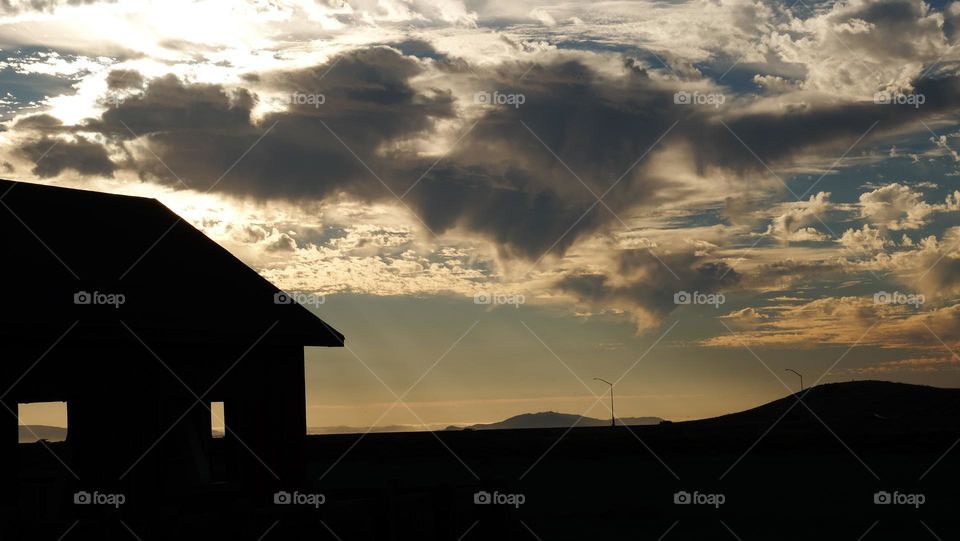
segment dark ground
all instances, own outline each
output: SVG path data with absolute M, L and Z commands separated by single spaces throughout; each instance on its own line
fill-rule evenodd
M 369 435 L 319 483 L 328 497 L 328 525 L 343 539 L 367 539 L 360 530 L 373 533 L 377 525 L 374 520 L 361 524 L 336 516 L 337 503 L 380 491 L 383 498 L 391 500 L 393 528 L 403 528 L 447 512 L 456 517 L 446 539 L 457 539 L 476 520 L 480 521 L 465 539 L 658 539 L 675 521 L 679 521 L 665 539 L 859 539 L 875 521 L 880 521 L 865 539 L 934 539 L 919 521 L 924 521 L 942 539 L 957 539 L 960 529 L 958 518 L 960 457 L 946 457 L 922 482 L 917 479 L 956 441 L 957 433 L 912 437 L 894 436 L 846 437 L 845 441 L 878 477 L 879 481 L 828 432 L 801 435 L 775 429 L 720 481 L 719 477 L 763 434 L 694 434 L 684 425 L 634 428 L 637 438 L 621 427 L 572 429 L 537 465 L 533 464 L 563 435 L 563 429 L 528 430 L 521 434 L 502 432 L 437 434 L 479 477 L 479 481 L 430 434 Z M 326 457 L 315 470 L 317 476 L 356 440 L 347 436 L 317 438 L 315 456 Z M 880 490 L 925 494 L 927 502 L 919 508 L 873 505 L 873 494 Z M 527 500 L 520 508 L 473 505 L 473 492 L 479 490 L 524 494 Z M 675 491 L 725 494 L 726 502 L 719 507 L 673 504 Z M 644 442 L 678 475 L 676 479 L 645 447 Z
M 157 523 L 184 539 L 205 528 L 212 539 L 331 539 L 344 541 L 405 539 L 500 540 L 618 539 L 665 541 L 685 539 L 752 540 L 834 539 L 846 541 L 960 539 L 960 446 L 947 453 L 960 437 L 960 391 L 881 383 L 850 383 L 816 387 L 799 404 L 792 396 L 748 412 L 702 421 L 641 427 L 555 429 L 309 436 L 310 473 L 315 490 L 327 498 L 318 509 L 305 506 L 269 506 L 269 502 L 237 502 L 219 506 L 217 493 L 186 508 L 159 510 L 156 523 L 128 523 L 142 541 L 159 538 Z M 674 504 L 676 491 L 722 494 L 726 501 L 720 506 Z M 518 507 L 474 504 L 474 493 L 522 494 L 526 501 Z M 874 493 L 922 494 L 926 501 L 918 507 L 874 504 Z M 34 460 L 34 473 L 46 453 L 38 444 L 23 447 Z M 135 539 L 131 534 L 118 527 L 114 539 Z M 49 528 L 60 535 L 69 523 Z

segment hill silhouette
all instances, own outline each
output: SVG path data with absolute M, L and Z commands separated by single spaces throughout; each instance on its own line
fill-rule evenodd
M 477 424 L 466 427 L 454 426 L 448 427 L 447 430 L 459 430 L 464 428 L 478 430 L 523 429 L 550 428 L 587 427 L 610 426 L 610 419 L 599 419 L 578 415 L 549 411 L 544 412 L 520 414 L 498 422 L 485 424 Z M 661 423 L 662 419 L 655 417 L 625 417 L 616 419 L 618 425 L 636 426 L 641 425 L 655 425 Z
M 311 436 L 316 435 L 349 434 L 376 433 L 418 432 L 428 431 L 431 429 L 429 425 L 398 425 L 385 425 L 372 427 L 361 427 L 344 425 L 311 427 L 307 427 L 307 434 Z
M 955 430 L 960 424 L 960 389 L 954 389 L 881 381 L 855 381 L 820 385 L 748 410 L 717 417 L 680 423 L 690 428 L 714 426 L 733 429 L 755 425 L 768 426 L 783 416 L 778 425 L 784 428 L 802 429 L 808 427 L 818 428 L 821 423 L 810 413 L 810 409 L 831 427 L 842 428 L 857 432 L 905 432 L 939 430 Z M 797 403 L 797 397 L 801 398 L 806 407 Z
M 19 443 L 33 443 L 41 439 L 51 442 L 65 441 L 67 434 L 67 429 L 62 427 L 58 427 L 43 425 L 18 425 L 18 439 Z

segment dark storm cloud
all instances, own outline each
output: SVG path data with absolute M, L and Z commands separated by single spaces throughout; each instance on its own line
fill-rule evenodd
M 123 69 L 113 70 L 107 75 L 106 82 L 109 89 L 113 90 L 117 90 L 134 88 L 138 88 L 142 86 L 144 82 L 144 76 L 135 70 Z
M 35 163 L 32 172 L 38 176 L 44 178 L 54 177 L 69 169 L 86 176 L 96 175 L 112 177 L 115 166 L 108 156 L 105 148 L 98 143 L 79 136 L 67 141 L 44 136 L 38 139 L 28 141 L 19 147 L 19 152 L 26 158 Z
M 620 221 L 613 216 L 669 196 L 670 178 L 637 159 L 677 122 L 658 149 L 681 143 L 690 147 L 696 169 L 705 174 L 714 168 L 741 174 L 768 174 L 754 153 L 773 168 L 811 150 L 841 153 L 876 120 L 881 120 L 873 134 L 894 132 L 929 115 L 955 110 L 958 98 L 956 79 L 923 80 L 916 87 L 928 97 L 923 109 L 863 102 L 846 105 L 799 105 L 772 112 L 738 113 L 732 102 L 730 110 L 674 104 L 674 90 L 625 60 L 626 76 L 606 77 L 580 59 L 533 65 L 519 63 L 469 74 L 451 60 L 432 61 L 402 55 L 389 47 L 356 50 L 309 69 L 251 75 L 247 81 L 258 90 L 228 90 L 218 85 L 185 83 L 171 75 L 149 81 L 143 92 L 111 105 L 101 118 L 87 122 L 81 129 L 103 133 L 113 142 L 146 144 L 163 162 L 149 156 L 131 163 L 143 178 L 177 184 L 168 167 L 192 187 L 263 199 L 314 200 L 342 192 L 362 199 L 392 201 L 412 187 L 403 201 L 437 234 L 459 225 L 493 240 L 505 255 L 536 259 L 548 250 L 561 254 L 577 239 Z M 439 163 L 404 148 L 407 142 L 434 138 L 440 120 L 459 120 L 464 131 L 471 123 L 459 118 L 459 105 L 443 76 L 454 77 L 479 92 L 524 95 L 521 107 L 485 106 L 478 125 Z M 252 121 L 254 106 L 271 93 L 281 95 L 283 110 Z M 413 82 L 421 75 L 432 75 L 430 86 Z M 64 150 L 90 152 L 91 148 L 64 146 Z M 610 189 L 603 203 L 597 205 L 595 197 Z M 750 146 L 748 150 L 729 129 Z
M 349 53 L 324 65 L 296 72 L 260 74 L 256 79 L 258 86 L 283 93 L 287 110 L 265 116 L 256 127 L 250 121 L 255 99 L 248 92 L 230 93 L 214 85 L 187 85 L 171 76 L 151 81 L 142 95 L 125 99 L 86 127 L 126 140 L 140 134 L 164 163 L 148 160 L 137 164 L 142 175 L 175 183 L 164 162 L 191 186 L 202 190 L 230 171 L 215 187 L 229 193 L 260 198 L 317 199 L 341 190 L 366 199 L 388 199 L 407 190 L 434 161 L 392 149 L 397 141 L 432 135 L 439 120 L 456 118 L 455 101 L 450 91 L 442 88 L 414 89 L 410 80 L 426 71 L 422 62 L 383 47 Z M 538 136 L 565 158 L 597 194 L 611 185 L 669 124 L 662 114 L 647 115 L 650 97 L 631 98 L 631 84 L 607 89 L 591 69 L 577 62 L 537 71 L 537 83 L 511 87 L 508 78 L 519 79 L 521 74 L 510 72 L 483 82 L 490 91 L 527 93 L 527 105 L 520 109 L 490 109 L 471 135 L 409 193 L 406 200 L 422 220 L 437 233 L 460 224 L 494 239 L 505 252 L 531 258 L 539 256 L 595 204 L 595 197 L 542 146 Z M 593 230 L 610 218 L 598 210 L 582 218 L 575 229 L 555 245 L 561 251 L 585 231 Z M 623 182 L 607 202 L 616 209 L 634 204 L 641 190 L 637 182 Z M 654 98 L 664 110 L 670 104 L 671 96 L 662 90 Z M 638 85 L 647 85 L 645 74 L 634 73 Z M 232 164 L 253 146 L 242 161 Z
M 565 276 L 555 284 L 558 289 L 573 296 L 579 301 L 592 305 L 617 308 L 630 311 L 640 320 L 659 321 L 676 309 L 674 295 L 682 291 L 705 294 L 723 291 L 737 285 L 741 277 L 724 263 L 713 263 L 690 253 L 654 255 L 651 251 L 644 249 L 635 249 L 619 252 L 616 272 L 575 274 Z
M 528 65 L 486 75 L 478 90 L 489 95 L 524 95 L 524 104 L 519 107 L 490 107 L 464 141 L 410 192 L 412 204 L 433 229 L 442 230 L 460 224 L 485 234 L 509 254 L 535 259 L 551 248 L 560 254 L 581 236 L 615 219 L 595 198 L 613 186 L 613 190 L 603 199 L 615 214 L 655 196 L 659 183 L 642 175 L 627 174 L 621 182 L 614 184 L 631 166 L 678 118 L 669 92 L 656 88 L 642 72 L 630 72 L 626 80 L 614 85 L 580 62 L 564 62 L 531 70 L 526 78 L 520 79 Z M 417 179 L 425 164 L 416 163 L 405 171 L 404 178 Z
M 909 106 L 876 105 L 871 101 L 848 106 L 798 107 L 776 112 L 729 115 L 723 123 L 717 110 L 674 104 L 673 90 L 651 81 L 643 70 L 632 70 L 624 79 L 608 80 L 581 62 L 571 61 L 534 68 L 520 81 L 524 66 L 498 73 L 487 80 L 485 91 L 525 95 L 525 103 L 519 108 L 502 107 L 490 109 L 465 141 L 411 191 L 412 204 L 432 228 L 441 230 L 459 223 L 481 232 L 515 255 L 537 258 L 572 227 L 552 249 L 560 254 L 579 237 L 620 221 L 603 206 L 595 206 L 596 196 L 612 189 L 603 200 L 618 217 L 638 205 L 652 205 L 666 196 L 671 180 L 644 161 L 626 173 L 633 163 L 678 121 L 661 144 L 661 148 L 680 142 L 690 146 L 697 171 L 708 178 L 711 167 L 744 175 L 768 175 L 766 165 L 788 164 L 796 156 L 815 151 L 838 155 L 877 121 L 876 134 L 894 133 L 923 117 L 957 109 L 958 84 L 953 78 L 920 83 L 916 91 L 926 93 L 929 106 L 921 112 Z M 417 178 L 417 170 L 408 170 L 405 178 Z
M 20 117 L 14 125 L 14 129 L 21 130 L 55 131 L 56 132 L 62 131 L 63 123 L 60 119 L 48 114 L 35 114 L 27 116 Z
M 152 80 L 142 95 L 131 96 L 114 104 L 98 119 L 86 123 L 85 129 L 96 131 L 124 140 L 132 139 L 143 135 L 160 138 L 162 143 L 167 136 L 189 137 L 193 134 L 210 134 L 212 138 L 223 134 L 256 133 L 257 128 L 250 123 L 250 114 L 255 99 L 246 89 L 228 93 L 221 85 L 203 84 L 185 84 L 172 74 Z M 186 142 L 174 150 L 180 151 L 191 148 Z
M 159 157 L 191 186 L 201 190 L 209 188 L 229 169 L 231 173 L 215 185 L 218 191 L 259 198 L 320 199 L 336 191 L 348 191 L 367 199 L 391 197 L 354 154 L 389 179 L 391 160 L 385 160 L 374 152 L 395 140 L 428 131 L 436 118 L 452 118 L 452 97 L 443 90 L 428 96 L 415 92 L 408 80 L 422 71 L 417 62 L 384 47 L 347 54 L 332 63 L 297 72 L 264 74 L 256 78 L 261 88 L 271 88 L 281 94 L 285 111 L 268 115 L 257 125 L 250 119 L 257 97 L 245 90 L 230 92 L 217 85 L 188 85 L 171 75 L 150 81 L 142 95 L 127 98 L 84 127 L 124 141 L 142 137 Z M 173 183 L 177 180 L 164 165 L 153 159 L 135 163 L 143 177 Z
M 696 146 L 695 160 L 699 172 L 704 173 L 709 167 L 719 167 L 739 173 L 762 172 L 766 169 L 757 157 L 769 164 L 788 163 L 790 158 L 807 151 L 817 151 L 838 156 L 876 122 L 876 127 L 867 138 L 867 142 L 879 136 L 899 133 L 906 128 L 924 129 L 920 122 L 943 113 L 956 111 L 960 103 L 960 82 L 954 77 L 921 80 L 915 84 L 914 94 L 923 94 L 925 102 L 920 108 L 906 104 L 879 104 L 869 101 L 831 105 L 801 105 L 786 108 L 783 112 L 745 114 L 723 119 L 725 126 L 715 119 L 684 132 Z
M 931 16 L 930 3 L 913 0 L 888 0 L 883 2 L 850 3 L 835 10 L 826 20 L 833 25 L 838 39 L 842 39 L 851 54 L 858 55 L 863 54 L 886 59 L 889 63 L 899 60 L 905 62 L 915 62 L 929 55 L 933 55 L 932 59 L 941 56 L 932 45 L 935 38 L 940 38 L 943 32 L 940 20 Z M 865 32 L 855 26 L 857 22 L 865 22 L 872 26 L 871 31 Z M 944 10 L 945 19 L 950 20 L 949 10 Z

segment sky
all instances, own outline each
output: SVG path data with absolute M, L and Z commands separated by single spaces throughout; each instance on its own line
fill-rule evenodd
M 157 198 L 283 290 L 290 291 L 347 337 L 346 348 L 306 350 L 308 425 L 437 427 L 495 421 L 520 413 L 552 410 L 601 417 L 608 415 L 605 379 L 615 383 L 617 415 L 694 419 L 746 409 L 798 389 L 800 371 L 806 385 L 872 378 L 956 387 L 960 373 L 960 104 L 960 2 L 850 0 L 846 2 L 713 0 L 546 3 L 524 0 L 29 1 L 1 0 L 0 10 L 0 176 L 17 180 Z

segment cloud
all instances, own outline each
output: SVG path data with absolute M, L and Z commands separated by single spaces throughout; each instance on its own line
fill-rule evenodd
M 614 181 L 669 124 L 664 116 L 655 123 L 620 124 L 622 128 L 601 136 L 576 133 L 572 126 L 589 117 L 596 128 L 626 115 L 643 114 L 621 85 L 607 89 L 589 68 L 574 62 L 552 67 L 552 79 L 526 88 L 531 103 L 523 112 L 486 110 L 469 147 L 457 148 L 431 170 L 435 157 L 421 158 L 414 147 L 432 138 L 440 122 L 455 119 L 455 102 L 448 89 L 415 89 L 411 80 L 426 73 L 420 62 L 383 47 L 352 52 L 321 66 L 295 72 L 262 74 L 255 79 L 260 88 L 308 95 L 322 91 L 324 106 L 316 107 L 294 101 L 285 111 L 267 114 L 258 124 L 252 120 L 257 97 L 245 89 L 228 90 L 217 85 L 185 83 L 172 75 L 152 80 L 143 91 L 111 106 L 101 117 L 85 124 L 83 129 L 103 133 L 135 154 L 131 164 L 143 178 L 170 183 L 185 179 L 199 191 L 214 186 L 221 192 L 264 199 L 321 199 L 343 190 L 363 199 L 390 200 L 407 189 L 428 170 L 406 201 L 428 228 L 441 233 L 454 227 L 465 227 L 489 237 L 507 253 L 535 259 L 552 246 L 560 253 L 583 233 L 603 224 L 599 211 L 586 215 L 596 201 L 518 120 L 528 123 L 598 190 Z M 611 195 L 609 205 L 616 208 L 642 201 L 650 191 L 628 178 Z M 595 114 L 584 116 L 555 113 L 573 107 L 592 107 Z M 661 89 L 655 98 L 666 104 L 671 95 Z M 565 237 L 563 232 L 576 222 L 577 228 Z M 567 85 L 567 92 L 556 92 L 556 84 Z M 595 103 L 593 98 L 606 93 L 611 95 Z M 597 166 L 595 155 L 608 154 Z
M 184 178 L 191 188 L 261 199 L 323 199 L 344 191 L 363 200 L 391 201 L 400 196 L 429 230 L 441 234 L 457 227 L 473 231 L 496 244 L 504 256 L 534 260 L 549 252 L 560 256 L 577 240 L 621 221 L 620 215 L 638 207 L 684 197 L 686 188 L 673 181 L 657 156 L 669 152 L 688 156 L 687 175 L 702 176 L 721 174 L 744 177 L 741 185 L 766 172 L 756 153 L 772 164 L 787 163 L 808 149 L 847 145 L 879 111 L 886 111 L 890 127 L 905 119 L 896 107 L 879 110 L 873 106 L 798 108 L 783 111 L 733 110 L 721 125 L 716 108 L 675 105 L 675 86 L 653 78 L 624 58 L 617 67 L 605 56 L 565 53 L 531 66 L 521 64 L 469 72 L 450 60 L 404 56 L 389 47 L 357 49 L 310 68 L 249 74 L 238 87 L 186 82 L 172 75 L 151 79 L 142 90 L 112 104 L 98 117 L 71 129 L 98 132 L 115 144 L 141 178 L 173 184 Z M 800 211 L 780 217 L 773 231 L 792 240 L 821 240 L 823 235 L 807 224 L 827 202 L 819 194 Z M 479 106 L 471 102 L 475 91 L 525 96 L 521 107 Z M 285 96 L 284 107 L 259 113 L 269 96 Z M 595 199 L 609 189 L 602 206 Z M 438 135 L 448 144 L 436 149 Z M 770 131 L 782 134 L 774 143 Z
M 960 293 L 960 243 L 960 227 L 947 228 L 939 238 L 935 235 L 930 235 L 914 241 L 904 234 L 899 244 L 881 237 L 879 230 L 865 226 L 859 230 L 853 229 L 846 231 L 842 239 L 853 252 L 851 255 L 864 257 L 838 259 L 840 269 L 848 273 L 870 271 L 875 279 L 880 279 L 879 273 L 887 274 L 895 283 L 912 291 L 924 294 L 928 300 L 937 300 L 943 302 L 954 302 L 955 295 Z M 880 243 L 884 243 L 884 249 L 875 250 Z
M 296 241 L 288 233 L 281 233 L 278 238 L 267 245 L 266 250 L 270 252 L 294 252 L 297 247 Z
M 945 201 L 945 210 L 952 211 L 956 211 L 960 210 L 960 190 L 957 190 L 952 193 L 948 194 Z
M 741 285 L 745 288 L 761 291 L 782 291 L 789 290 L 803 283 L 809 283 L 815 281 L 832 281 L 843 275 L 847 269 L 841 257 L 827 259 L 799 259 L 789 258 L 763 263 L 748 272 L 743 272 Z
M 960 96 L 949 40 L 958 9 L 936 10 L 916 0 L 856 0 L 809 10 L 752 2 L 692 1 L 656 4 L 596 2 L 547 6 L 498 0 L 319 3 L 282 0 L 225 12 L 222 24 L 199 33 L 176 19 L 203 21 L 204 3 L 190 3 L 179 17 L 158 18 L 152 8 L 132 18 L 108 6 L 53 9 L 54 2 L 34 2 L 43 14 L 24 14 L 15 33 L 10 20 L 0 21 L 0 37 L 19 43 L 41 19 L 49 19 L 44 45 L 86 52 L 90 57 L 42 56 L 10 67 L 76 78 L 71 95 L 57 96 L 45 114 L 18 117 L 5 125 L 11 166 L 42 178 L 96 185 L 106 177 L 164 192 L 212 192 L 225 200 L 251 202 L 261 214 L 297 206 L 299 224 L 276 219 L 239 219 L 225 241 L 253 256 L 258 268 L 287 287 L 390 294 L 471 291 L 478 282 L 509 281 L 505 270 L 538 262 L 537 277 L 516 280 L 549 296 L 559 293 L 595 310 L 621 311 L 647 329 L 673 312 L 672 291 L 770 291 L 827 282 L 849 284 L 868 271 L 889 272 L 891 278 L 943 300 L 957 290 L 957 251 L 946 235 L 896 241 L 893 231 L 917 233 L 949 222 L 944 213 L 960 209 L 960 191 L 928 204 L 919 188 L 938 189 L 927 183 L 872 184 L 855 202 L 842 186 L 791 202 L 777 174 L 794 186 L 793 172 L 826 169 L 841 154 L 848 163 L 880 163 L 917 150 L 909 138 L 927 140 L 927 127 L 956 114 Z M 374 219 L 316 225 L 331 203 L 390 209 Z M 922 108 L 872 103 L 876 90 L 923 93 Z M 777 325 L 775 314 L 759 304 L 727 318 Z M 724 97 L 721 107 L 674 103 L 677 91 Z M 116 22 L 129 43 L 85 30 L 93 13 L 100 27 Z M 521 98 L 518 107 L 476 102 L 477 93 Z M 827 232 L 837 216 L 854 220 L 833 244 Z M 934 138 L 936 156 L 949 152 L 949 136 Z M 65 11 L 80 20 L 70 36 L 57 32 L 71 24 Z
M 849 250 L 855 255 L 871 254 L 883 250 L 893 244 L 891 240 L 886 239 L 882 230 L 877 228 L 872 227 L 868 224 L 864 224 L 861 229 L 849 229 L 844 232 L 838 242 L 845 248 Z
M 704 345 L 722 347 L 764 346 L 771 347 L 810 348 L 826 345 L 850 345 L 857 344 L 888 348 L 944 350 L 938 338 L 952 348 L 960 342 L 960 305 L 919 312 L 907 305 L 876 304 L 873 298 L 859 297 L 827 297 L 804 303 L 769 307 L 764 312 L 770 317 L 760 318 L 736 317 L 732 314 L 727 315 L 733 331 L 703 340 Z
M 769 226 L 766 234 L 774 236 L 783 240 L 794 241 L 822 241 L 830 238 L 810 225 L 823 222 L 825 213 L 833 208 L 829 200 L 831 194 L 827 192 L 819 192 L 818 194 L 810 196 L 809 201 L 786 204 L 787 211 L 775 218 Z
M 778 76 L 772 75 L 762 75 L 758 74 L 753 76 L 753 82 L 764 89 L 769 94 L 781 94 L 793 92 L 799 89 L 799 84 L 795 81 Z
M 947 137 L 943 135 L 936 137 L 931 137 L 930 140 L 943 152 L 948 155 L 952 158 L 954 162 L 960 162 L 960 153 L 959 153 L 950 147 L 947 141 Z
M 117 69 L 109 72 L 106 78 L 107 87 L 112 90 L 122 90 L 142 87 L 145 81 L 142 74 L 133 69 Z
M 649 250 L 634 249 L 620 252 L 616 257 L 616 266 L 613 272 L 588 272 L 564 276 L 555 285 L 558 290 L 571 296 L 577 301 L 590 307 L 608 310 L 621 310 L 630 314 L 641 330 L 658 324 L 678 307 L 673 295 L 680 291 L 707 293 L 718 292 L 735 286 L 739 280 L 739 275 L 724 264 L 710 262 L 689 253 L 667 254 L 656 255 Z
M 949 356 L 914 357 L 905 359 L 884 362 L 870 366 L 846 369 L 838 372 L 848 374 L 865 375 L 882 374 L 886 375 L 893 374 L 927 372 L 955 371 L 960 369 L 960 358 L 955 355 Z
M 80 136 L 67 140 L 45 136 L 38 138 L 30 139 L 20 144 L 18 151 L 23 157 L 33 163 L 32 172 L 39 177 L 44 178 L 56 177 L 67 170 L 72 170 L 81 175 L 96 175 L 106 177 L 112 177 L 116 167 L 109 157 L 104 147 L 96 142 Z
M 878 90 L 900 91 L 912 89 L 915 79 L 922 73 L 924 66 L 936 61 L 951 48 L 943 33 L 943 15 L 920 0 L 854 0 L 832 5 L 829 10 L 817 10 L 816 15 L 790 21 L 786 32 L 772 35 L 767 43 L 786 62 L 803 64 L 807 72 L 803 82 L 804 89 L 839 95 L 868 97 Z
M 493 286 L 499 278 L 491 272 L 490 255 L 474 240 L 460 238 L 445 239 L 441 244 L 416 236 L 415 220 L 396 212 L 395 208 L 380 204 L 365 204 L 353 201 L 330 201 L 314 207 L 276 201 L 266 208 L 253 200 L 238 200 L 213 194 L 199 197 L 184 191 L 171 190 L 159 197 L 163 202 L 253 268 L 285 290 L 323 294 L 348 293 L 366 295 L 451 295 L 467 298 L 484 289 L 509 290 L 524 294 L 532 301 L 533 297 L 523 285 L 506 284 Z
M 891 230 L 901 230 L 918 229 L 926 223 L 929 215 L 935 211 L 935 207 L 923 201 L 921 193 L 915 191 L 908 186 L 894 183 L 863 194 L 859 198 L 863 217 L 878 225 Z
M 755 307 L 748 307 L 740 310 L 719 316 L 718 317 L 722 319 L 727 319 L 739 321 L 756 321 L 768 319 L 771 317 Z
M 90 5 L 98 3 L 112 3 L 116 0 L 0 0 L 0 14 L 16 14 L 29 11 L 50 12 L 61 6 L 75 6 Z
M 917 251 L 907 256 L 911 259 L 913 272 L 910 276 L 919 289 L 931 296 L 945 298 L 960 293 L 960 228 L 955 227 L 945 232 L 941 241 L 932 236 L 922 240 Z

